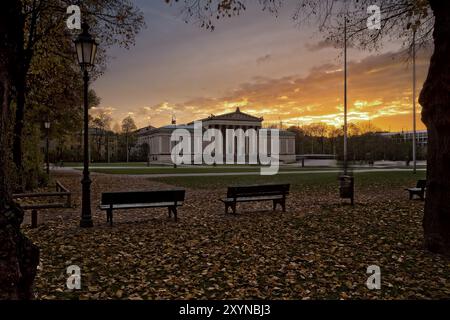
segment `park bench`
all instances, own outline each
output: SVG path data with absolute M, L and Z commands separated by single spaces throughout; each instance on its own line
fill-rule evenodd
M 273 210 L 276 210 L 277 203 L 281 205 L 283 212 L 287 209 L 285 207 L 286 197 L 289 193 L 290 184 L 269 184 L 267 185 L 260 185 L 240 186 L 236 186 L 228 187 L 227 193 L 227 197 L 224 199 L 218 199 L 225 204 L 225 213 L 228 214 L 228 208 L 231 207 L 234 214 L 236 213 L 236 204 L 240 202 L 244 202 L 273 201 Z
M 113 210 L 120 209 L 156 208 L 161 207 L 168 207 L 169 219 L 173 212 L 175 221 L 177 221 L 177 207 L 183 205 L 185 194 L 185 189 L 175 189 L 173 190 L 142 191 L 120 192 L 108 192 L 102 193 L 100 209 L 102 210 L 106 210 L 107 216 L 107 221 L 112 227 L 113 221 Z
M 56 182 L 55 192 L 29 193 L 25 193 L 13 194 L 13 199 L 18 200 L 19 204 L 23 200 L 27 199 L 58 198 L 59 202 L 37 203 L 25 203 L 20 205 L 23 210 L 31 210 L 31 228 L 37 228 L 38 209 L 71 208 L 71 193 L 61 182 L 57 181 Z
M 419 196 L 421 200 L 424 200 L 425 196 L 426 188 L 426 180 L 418 180 L 415 188 L 406 188 L 405 190 L 409 192 L 409 198 L 411 201 L 414 197 L 414 195 L 415 195 Z

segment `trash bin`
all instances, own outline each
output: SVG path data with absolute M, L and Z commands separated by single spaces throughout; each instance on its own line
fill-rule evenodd
M 343 199 L 350 199 L 353 206 L 354 202 L 354 177 L 352 176 L 346 175 L 342 175 L 340 176 L 339 177 L 339 184 L 340 198 Z

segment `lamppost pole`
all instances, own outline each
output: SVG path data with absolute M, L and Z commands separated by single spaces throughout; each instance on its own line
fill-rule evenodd
M 413 140 L 412 144 L 413 152 L 413 173 L 416 174 L 417 170 L 417 161 L 416 154 L 417 150 L 416 145 L 416 95 L 416 52 L 415 43 L 416 33 L 416 29 L 417 28 L 413 27 L 413 41 L 412 45 L 413 63 Z
M 83 71 L 84 91 L 84 163 L 82 185 L 82 212 L 80 224 L 80 227 L 92 227 L 93 225 L 92 217 L 91 212 L 91 191 L 90 189 L 91 183 L 89 171 L 89 138 L 88 123 L 89 119 L 88 110 L 88 93 L 89 75 L 86 69 Z
M 91 210 L 91 189 L 90 191 L 91 181 L 89 171 L 89 118 L 88 109 L 89 111 L 88 99 L 89 71 L 94 64 L 97 47 L 97 43 L 93 37 L 89 33 L 89 27 L 86 23 L 82 23 L 82 32 L 75 41 L 77 56 L 83 74 L 84 90 L 84 129 L 83 135 L 84 144 L 84 160 L 83 177 L 81 182 L 82 186 L 82 210 L 81 214 L 80 227 L 92 227 L 93 225 Z
M 50 122 L 47 118 L 47 120 L 44 124 L 46 131 L 46 172 L 48 176 L 50 172 L 49 169 L 49 136 Z
M 348 135 L 347 114 L 347 19 L 345 16 L 344 23 L 344 174 L 347 174 L 347 168 L 348 164 L 347 163 L 348 141 Z

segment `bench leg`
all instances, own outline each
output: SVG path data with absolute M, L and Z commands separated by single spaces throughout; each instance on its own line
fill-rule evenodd
M 110 225 L 111 227 L 113 224 L 113 210 L 108 210 L 109 219 Z
M 225 201 L 225 214 L 228 214 L 229 212 L 228 208 L 229 209 L 230 208 L 232 209 L 232 213 L 235 214 L 236 212 L 236 203 L 226 203 Z
M 172 213 L 174 214 L 174 218 L 176 222 L 177 220 L 177 210 L 176 206 L 169 206 L 168 209 L 168 214 L 170 219 L 172 215 Z
M 276 211 L 277 204 L 281 205 L 282 209 L 283 213 L 284 212 L 286 211 L 285 204 L 285 200 L 283 199 L 279 200 L 273 200 L 273 211 Z
M 175 207 L 173 207 L 172 212 L 173 210 L 175 222 L 177 222 L 178 218 L 177 220 L 177 208 Z
M 31 228 L 36 228 L 37 226 L 37 216 L 38 214 L 36 209 L 33 209 L 31 213 Z

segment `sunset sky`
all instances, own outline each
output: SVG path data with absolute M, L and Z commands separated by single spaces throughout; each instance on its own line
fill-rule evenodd
M 114 47 L 110 52 L 112 58 L 104 75 L 94 83 L 94 88 L 101 99 L 101 105 L 92 114 L 103 110 L 111 113 L 115 123 L 129 114 L 133 116 L 139 128 L 147 125 L 160 126 L 169 124 L 173 113 L 180 124 L 208 116 L 233 111 L 238 105 L 243 112 L 263 117 L 268 122 L 282 121 L 286 125 L 300 125 L 319 122 L 340 126 L 343 120 L 343 64 L 342 51 L 325 44 L 316 26 L 298 26 L 292 19 L 295 1 L 284 6 L 277 17 L 263 11 L 259 5 L 250 5 L 241 16 L 218 22 L 213 32 L 202 29 L 194 23 L 186 24 L 180 14 L 180 6 L 169 7 L 162 1 L 134 1 L 144 13 L 147 26 L 137 37 L 136 46 L 128 50 Z M 412 66 L 401 52 L 399 43 L 386 43 L 379 52 L 367 52 L 349 48 L 348 80 L 349 122 L 370 121 L 372 125 L 385 130 L 396 131 L 412 129 Z M 417 59 L 417 93 L 419 93 L 428 69 L 429 52 L 419 51 Z M 418 115 L 418 128 L 424 128 Z

